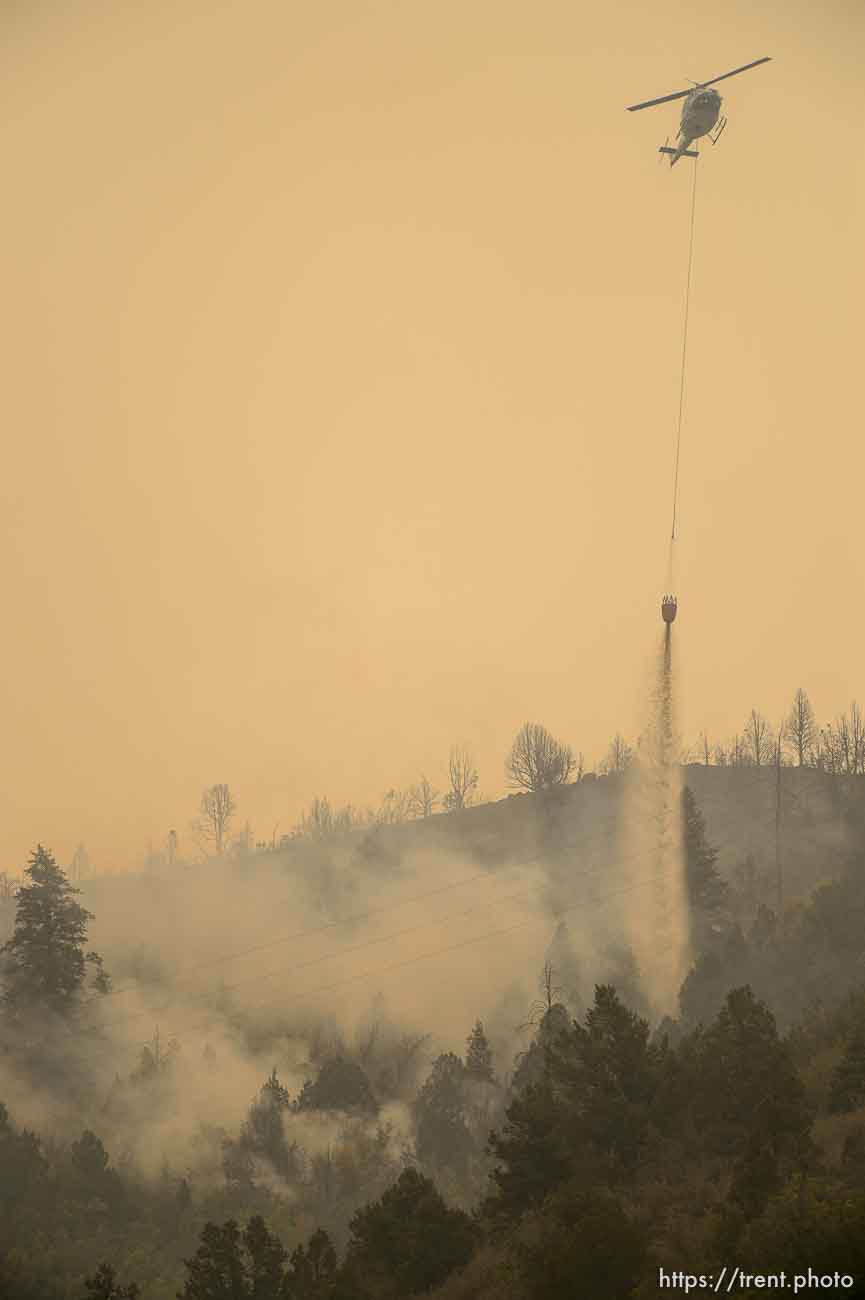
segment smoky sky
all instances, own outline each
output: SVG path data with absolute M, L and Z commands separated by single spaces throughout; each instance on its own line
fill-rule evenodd
M 426 773 L 440 785 L 451 743 L 474 750 L 485 796 L 504 792 L 503 759 L 516 728 L 531 717 L 596 760 L 614 732 L 638 728 L 643 662 L 655 636 L 668 535 L 691 164 L 660 167 L 656 147 L 677 130 L 677 104 L 628 115 L 623 107 L 768 54 L 773 62 L 723 84 L 728 129 L 700 160 L 681 475 L 677 621 L 682 731 L 726 739 L 754 705 L 777 721 L 801 684 L 824 721 L 862 693 L 861 423 L 858 319 L 862 292 L 861 6 L 733 3 L 710 11 L 668 0 L 655 5 L 303 3 L 12 6 L 3 19 L 4 295 L 4 465 L 1 511 L 4 625 L 3 865 L 19 867 L 38 838 L 66 860 L 81 839 L 100 868 L 124 868 L 175 825 L 183 836 L 205 784 L 228 780 L 259 837 L 287 829 L 315 793 L 363 804 Z

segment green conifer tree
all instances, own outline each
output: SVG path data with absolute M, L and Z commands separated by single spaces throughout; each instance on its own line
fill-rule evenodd
M 319 1110 L 341 1110 L 358 1113 L 374 1113 L 378 1107 L 366 1074 L 360 1066 L 341 1057 L 337 1057 L 323 1063 L 316 1081 L 306 1081 L 294 1105 L 296 1111 Z
M 408 1168 L 377 1201 L 358 1210 L 349 1223 L 350 1236 L 344 1269 L 349 1294 L 375 1296 L 377 1300 L 396 1300 L 432 1291 L 453 1271 L 467 1263 L 477 1243 L 477 1228 L 470 1216 L 459 1209 L 449 1208 L 433 1183 L 415 1169 Z
M 73 887 L 50 853 L 39 844 L 25 869 L 30 881 L 18 890 L 16 919 L 13 934 L 0 951 L 6 958 L 3 1001 L 7 1011 L 42 1008 L 66 1015 L 79 1000 L 85 984 L 88 964 L 94 969 L 96 989 L 107 992 L 108 980 L 98 953 L 86 952 L 87 924 L 94 917 L 74 899 L 81 892 Z
M 834 1073 L 830 1090 L 830 1110 L 834 1113 L 847 1113 L 858 1109 L 865 1104 L 865 1030 L 860 1028 L 855 1031 L 847 1044 L 845 1052 Z
M 95 1274 L 85 1280 L 85 1288 L 88 1294 L 88 1300 L 137 1300 L 140 1294 L 139 1288 L 135 1282 L 123 1287 L 118 1281 L 114 1268 L 103 1261 L 99 1266 Z
M 472 1079 L 484 1082 L 493 1082 L 492 1055 L 482 1022 L 477 1020 L 467 1041 L 467 1049 L 465 1061 L 466 1074 Z
M 414 1102 L 417 1154 L 422 1164 L 435 1169 L 446 1168 L 464 1172 L 469 1161 L 475 1153 L 475 1144 L 466 1122 L 466 1094 L 465 1089 L 466 1069 L 462 1060 L 452 1053 L 443 1053 L 435 1060 L 429 1075 Z
M 311 1236 L 306 1247 L 302 1244 L 298 1245 L 291 1254 L 289 1271 L 285 1282 L 286 1300 L 322 1300 L 332 1293 L 331 1283 L 337 1272 L 337 1254 L 329 1235 L 324 1229 L 318 1228 Z
M 686 891 L 694 919 L 695 938 L 698 948 L 702 947 L 707 936 L 706 931 L 708 925 L 719 918 L 726 900 L 727 888 L 717 868 L 717 851 L 709 844 L 706 836 L 705 821 L 690 788 L 685 786 L 682 793 L 683 837 L 683 849 Z
M 251 1217 L 245 1230 L 241 1232 L 236 1221 L 228 1220 L 221 1226 L 213 1222 L 206 1223 L 202 1231 L 199 1246 L 194 1258 L 185 1260 L 187 1275 L 184 1290 L 178 1293 L 178 1300 L 281 1300 L 286 1294 L 285 1266 L 287 1254 L 279 1238 L 269 1231 L 260 1215 Z

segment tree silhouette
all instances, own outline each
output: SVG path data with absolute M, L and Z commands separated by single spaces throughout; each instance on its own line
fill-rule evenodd
M 506 764 L 506 770 L 511 784 L 527 791 L 536 792 L 566 783 L 575 765 L 572 748 L 559 742 L 539 723 L 526 722 L 515 737 Z
M 804 689 L 800 688 L 796 692 L 785 725 L 785 735 L 795 754 L 798 766 L 803 767 L 809 762 L 815 746 L 820 739 L 814 713 L 808 696 Z
M 462 1060 L 453 1053 L 443 1053 L 434 1062 L 430 1073 L 415 1101 L 416 1145 L 418 1156 L 423 1164 L 434 1169 L 445 1168 L 464 1171 L 475 1150 L 475 1144 L 466 1122 L 466 1068 Z
M 16 919 L 13 934 L 0 950 L 6 957 L 4 1004 L 12 1012 L 29 1007 L 39 1007 L 63 1014 L 68 1013 L 80 998 L 85 982 L 88 964 L 94 969 L 97 990 L 106 991 L 109 983 L 100 958 L 96 952 L 85 952 L 88 922 L 94 917 L 74 899 L 81 892 L 72 886 L 50 853 L 38 844 L 24 873 L 30 880 L 18 890 Z
M 477 1229 L 466 1213 L 448 1207 L 432 1182 L 411 1167 L 375 1202 L 358 1211 L 351 1220 L 345 1270 L 348 1278 L 361 1282 L 360 1295 L 373 1295 L 382 1300 L 400 1300 L 404 1297 L 426 1293 L 443 1282 L 450 1273 L 468 1263 L 477 1239 Z
M 836 1068 L 832 1080 L 830 1094 L 830 1110 L 836 1113 L 844 1113 L 853 1111 L 865 1104 L 865 1030 L 858 1028 L 853 1034 L 846 1046 L 844 1055 Z
M 750 759 L 757 767 L 763 766 L 769 759 L 773 744 L 771 730 L 767 721 L 757 710 L 752 709 L 745 726 L 745 741 Z
M 214 784 L 204 790 L 201 800 L 198 819 L 193 823 L 193 828 L 201 841 L 212 846 L 216 855 L 221 855 L 225 850 L 231 823 L 237 808 L 234 798 L 227 784 Z
M 440 797 L 440 793 L 431 783 L 426 776 L 422 775 L 419 782 L 408 789 L 408 810 L 414 817 L 423 818 L 431 816 Z
M 493 1082 L 492 1055 L 482 1022 L 477 1020 L 467 1041 L 467 1046 L 465 1066 L 467 1076 L 472 1079 L 485 1082 Z
M 336 1251 L 328 1234 L 324 1229 L 318 1228 L 311 1236 L 306 1246 L 299 1244 L 291 1254 L 290 1267 L 285 1284 L 285 1300 L 324 1300 L 333 1293 L 330 1285 L 337 1271 L 337 1258 Z
M 306 1081 L 294 1106 L 298 1111 L 315 1110 L 327 1111 L 334 1110 L 363 1113 L 373 1113 L 378 1109 L 367 1076 L 360 1066 L 341 1057 L 324 1062 L 316 1081 Z
M 682 791 L 683 849 L 687 897 L 692 910 L 698 914 L 698 927 L 710 921 L 720 913 L 726 898 L 727 888 L 717 868 L 717 851 L 709 844 L 706 836 L 705 821 L 691 789 L 686 785 Z
M 470 804 L 478 785 L 478 774 L 471 754 L 466 750 L 456 746 L 450 750 L 448 769 L 450 788 L 444 798 L 444 806 L 447 811 L 453 811 L 465 808 Z
M 131 1283 L 126 1286 L 121 1286 L 117 1280 L 114 1268 L 103 1261 L 99 1266 L 95 1274 L 85 1280 L 85 1288 L 88 1294 L 87 1300 L 137 1300 L 140 1294 L 137 1284 Z
M 280 1300 L 285 1294 L 285 1264 L 287 1256 L 279 1238 L 269 1232 L 261 1216 L 257 1215 L 250 1219 L 245 1231 L 241 1232 L 235 1220 L 228 1220 L 221 1226 L 209 1221 L 202 1230 L 200 1244 L 194 1258 L 185 1260 L 187 1278 L 183 1291 L 178 1294 L 178 1300 Z

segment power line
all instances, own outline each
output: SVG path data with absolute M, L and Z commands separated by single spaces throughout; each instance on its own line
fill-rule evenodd
M 357 922 L 424 900 L 452 889 L 464 887 L 480 880 L 490 878 L 490 871 L 483 871 L 456 882 L 452 882 L 401 901 L 359 913 L 309 929 L 278 936 L 255 945 L 197 963 L 182 966 L 177 974 L 181 975 L 227 963 L 281 944 L 305 939 Z M 119 996 L 139 990 L 143 985 L 160 982 L 160 975 L 151 975 L 130 984 L 95 995 L 85 1001 L 84 1005 L 94 1002 L 101 1002 L 107 997 Z
M 283 966 L 236 981 L 230 985 L 220 984 L 217 989 L 209 989 L 192 995 L 188 1000 L 197 1001 L 210 997 L 215 992 L 223 993 L 233 991 L 250 983 L 257 983 L 263 980 L 286 975 L 371 947 L 380 945 L 436 925 L 441 925 L 485 908 L 533 894 L 541 887 L 534 885 L 497 900 L 485 901 L 444 917 L 432 919 L 374 939 L 365 941 L 346 949 L 316 957 L 290 966 Z M 542 924 L 549 925 L 554 917 L 570 912 L 583 905 L 584 900 L 579 900 L 568 907 L 555 910 L 553 918 L 546 916 L 519 923 L 506 931 L 494 931 L 487 935 L 483 934 L 437 951 L 444 952 L 503 933 L 510 933 L 510 929 L 518 929 L 528 924 Z M 155 1014 L 152 1009 L 118 1017 L 103 1023 L 101 1028 L 108 1029 Z M 616 856 L 617 864 L 637 862 L 656 855 L 657 850 Z M 638 882 L 613 892 L 609 897 L 628 892 L 646 882 Z M 335 983 L 299 996 L 304 997 L 339 986 L 343 981 Z M 577 874 L 586 877 L 596 874 L 599 868 L 599 864 L 592 869 Z M 171 995 L 160 1011 L 165 1012 L 175 999 Z M 384 967 L 381 973 L 386 973 L 402 964 L 398 963 L 396 967 Z M 349 983 L 355 977 L 347 977 Z M 356 978 L 367 978 L 366 974 Z M 89 1001 L 102 1001 L 98 998 Z M 657 876 L 649 879 L 661 879 Z M 603 902 L 605 898 L 596 901 Z
M 542 889 L 543 885 L 535 884 L 499 898 L 484 900 L 465 909 L 436 918 L 431 918 L 400 930 L 288 966 L 281 966 L 266 972 L 260 972 L 229 984 L 221 983 L 218 992 L 229 992 L 251 983 L 281 975 L 286 975 L 375 946 L 395 940 L 428 928 L 458 919 L 489 907 L 524 898 Z M 151 1015 L 152 1011 L 148 1010 L 118 1017 L 106 1022 L 102 1027 L 107 1028 Z M 192 993 L 188 1000 L 196 1001 L 210 996 L 213 990 L 209 989 L 202 992 Z M 598 863 L 593 869 L 570 874 L 585 877 L 595 875 L 602 865 Z M 626 862 L 646 856 L 646 854 L 617 856 L 617 862 Z M 97 995 L 87 1000 L 84 1005 L 88 1006 L 95 1002 L 102 1003 L 102 995 Z M 176 994 L 172 994 L 161 1010 L 166 1010 L 176 998 Z M 384 911 L 394 909 L 378 909 Z
M 224 966 L 282 944 L 297 943 L 301 940 L 310 939 L 315 936 L 388 913 L 448 892 L 452 889 L 461 889 L 480 880 L 491 880 L 493 875 L 488 871 L 479 871 L 463 880 L 451 881 L 446 884 L 384 906 L 376 907 L 336 920 L 332 920 L 306 930 L 295 931 L 286 935 L 278 935 L 259 944 L 254 944 L 231 953 L 223 953 L 218 957 L 213 957 L 181 967 L 178 975 L 190 975 L 201 970 L 208 970 L 215 966 Z M 148 984 L 161 984 L 161 975 L 150 975 L 104 993 L 96 993 L 84 1001 L 82 1006 L 90 1006 L 94 1001 L 103 1004 L 106 997 L 118 997 L 137 992 Z M 583 837 L 579 842 L 580 848 L 619 836 L 623 826 L 618 822 L 595 835 Z M 538 854 L 531 858 L 525 858 L 515 866 L 532 866 L 544 860 L 544 855 Z M 703 801 L 699 808 L 704 811 L 720 801 Z M 440 920 L 434 919 L 424 923 L 414 929 L 440 924 Z M 628 859 L 619 857 L 617 861 L 622 862 Z M 398 931 L 395 937 L 407 931 Z M 472 907 L 466 911 L 474 911 L 477 907 Z M 135 1019 L 139 1015 L 148 1013 L 135 1013 Z M 468 913 L 456 913 L 457 917 Z M 111 1021 L 112 1025 L 121 1021 Z M 384 943 L 383 939 L 375 943 Z M 315 961 L 323 961 L 323 957 Z
M 391 973 L 422 961 L 432 959 L 490 939 L 502 937 L 533 925 L 550 925 L 551 917 L 536 917 L 504 928 L 472 936 L 464 940 L 369 971 L 344 977 L 329 984 L 282 998 L 281 1002 L 294 1002 L 317 996 L 359 981 Z M 559 917 L 579 908 L 599 906 L 613 898 L 667 878 L 667 872 L 661 872 L 592 900 L 581 899 L 565 908 L 558 909 L 555 915 Z M 185 1033 L 210 1027 L 221 1018 L 217 1012 L 205 1019 L 174 1032 Z M 107 1023 L 104 1029 L 125 1021 L 116 1020 Z

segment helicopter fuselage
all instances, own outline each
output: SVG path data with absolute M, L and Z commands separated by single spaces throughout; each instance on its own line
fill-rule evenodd
M 684 102 L 680 119 L 679 137 L 688 142 L 708 134 L 717 123 L 721 108 L 722 96 L 712 88 L 697 86 L 689 93 Z

